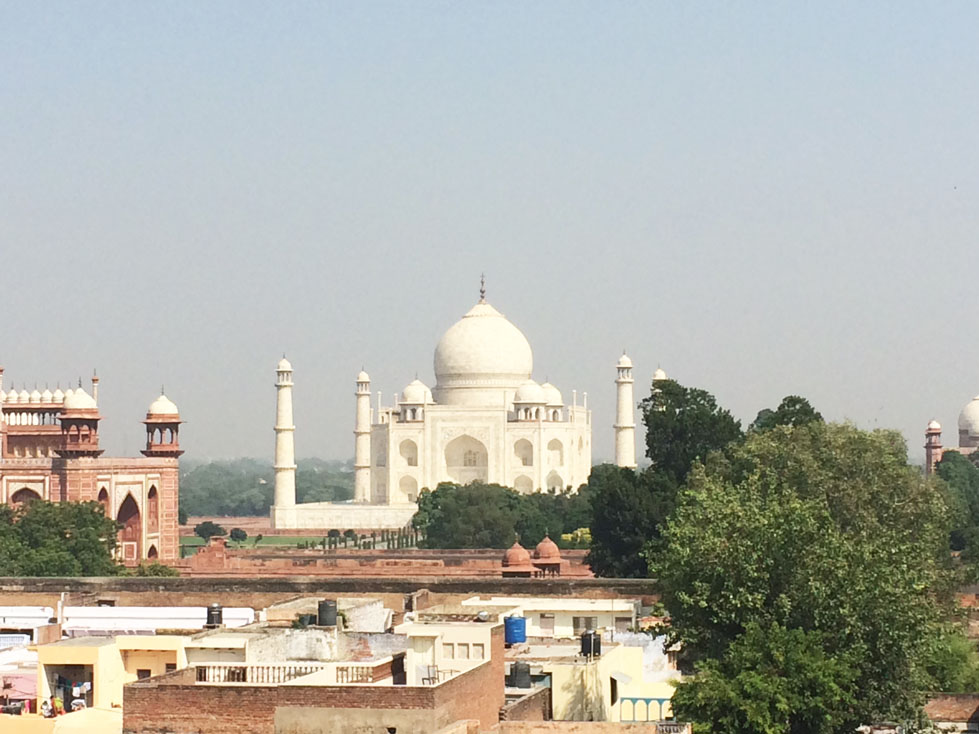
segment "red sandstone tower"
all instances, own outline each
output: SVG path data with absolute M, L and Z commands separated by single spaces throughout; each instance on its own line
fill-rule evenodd
M 943 451 L 941 440 L 942 427 L 936 420 L 931 420 L 928 425 L 925 434 L 925 471 L 926 475 L 930 475 L 934 473 L 936 464 L 941 460 Z

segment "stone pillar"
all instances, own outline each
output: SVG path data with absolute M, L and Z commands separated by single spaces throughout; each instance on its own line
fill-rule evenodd
M 292 365 L 284 358 L 279 362 L 276 372 L 277 401 L 276 422 L 274 428 L 276 440 L 275 446 L 274 467 L 275 476 L 273 505 L 277 508 L 294 506 L 296 502 L 295 475 L 297 467 L 295 462 L 292 390 Z
M 357 378 L 356 396 L 355 443 L 354 472 L 355 476 L 354 501 L 358 503 L 371 503 L 371 459 L 370 378 L 366 372 L 361 371 Z
M 942 456 L 941 431 L 941 426 L 937 421 L 933 420 L 928 423 L 925 435 L 925 471 L 926 475 L 930 475 L 934 473 L 936 464 L 941 460 Z
M 615 462 L 617 466 L 629 468 L 636 468 L 635 428 L 632 365 L 631 361 L 624 352 L 617 364 L 617 406 L 616 421 L 614 425 L 615 435 Z

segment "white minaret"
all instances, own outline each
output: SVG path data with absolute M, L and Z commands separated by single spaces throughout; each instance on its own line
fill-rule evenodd
M 294 443 L 294 433 L 292 393 L 292 366 L 284 356 L 276 368 L 277 404 L 275 430 L 276 440 L 274 462 L 275 479 L 274 484 L 274 499 L 273 503 L 275 507 L 293 507 L 296 503 L 296 488 L 295 479 L 296 469 Z
M 624 352 L 617 364 L 617 410 L 615 428 L 615 462 L 618 467 L 636 468 L 635 425 L 634 420 L 632 362 Z
M 370 380 L 369 376 L 365 371 L 361 371 L 357 377 L 356 398 L 356 416 L 354 433 L 355 437 L 354 476 L 355 482 L 354 501 L 360 503 L 369 503 L 371 499 L 371 451 Z

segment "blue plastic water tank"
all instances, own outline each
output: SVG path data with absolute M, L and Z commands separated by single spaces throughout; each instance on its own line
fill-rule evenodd
M 509 616 L 504 619 L 505 633 L 505 643 L 509 645 L 526 642 L 526 618 L 517 616 Z

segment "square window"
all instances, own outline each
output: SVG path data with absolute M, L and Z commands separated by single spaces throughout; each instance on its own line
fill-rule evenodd
M 142 680 L 151 677 L 151 669 L 137 669 L 136 673 L 138 680 Z
M 454 645 L 451 643 L 443 643 L 443 659 L 454 659 Z
M 459 643 L 456 645 L 457 659 L 469 659 L 469 644 L 465 643 Z
M 485 655 L 485 648 L 484 644 L 480 643 L 476 643 L 472 645 L 472 659 L 484 659 Z

